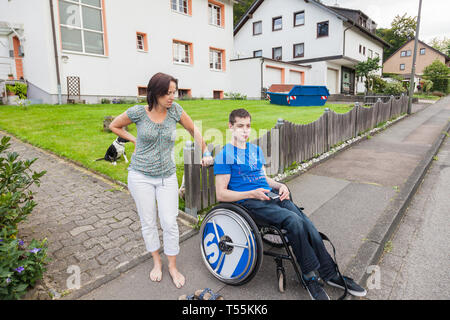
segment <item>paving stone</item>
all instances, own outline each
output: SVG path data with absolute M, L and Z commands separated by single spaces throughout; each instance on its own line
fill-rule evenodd
M 87 226 L 83 226 L 77 227 L 71 230 L 70 233 L 72 236 L 76 236 L 81 233 L 87 231 L 94 230 L 94 227 L 91 225 L 85 225 Z

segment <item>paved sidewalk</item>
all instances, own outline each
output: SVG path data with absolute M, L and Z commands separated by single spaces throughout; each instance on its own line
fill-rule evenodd
M 430 105 L 413 105 L 414 113 L 369 139 L 363 140 L 288 182 L 295 201 L 302 206 L 320 231 L 325 233 L 331 238 L 337 249 L 337 257 L 341 270 L 361 284 L 366 285 L 368 267 L 377 263 L 385 244 L 400 220 L 425 171 L 443 138 L 443 131 L 449 129 L 450 107 L 450 96 Z M 287 288 L 284 294 L 278 293 L 275 265 L 271 258 L 265 257 L 261 269 L 252 281 L 242 286 L 237 287 L 225 285 L 214 278 L 204 267 L 200 253 L 200 236 L 197 235 L 181 243 L 181 252 L 178 259 L 181 271 L 186 275 L 187 282 L 184 288 L 176 289 L 172 283 L 166 267 L 163 271 L 163 280 L 160 284 L 149 281 L 148 276 L 152 264 L 150 260 L 138 265 L 114 280 L 81 297 L 81 299 L 177 299 L 180 294 L 191 294 L 195 290 L 207 287 L 222 294 L 226 299 L 309 299 L 308 294 L 300 286 L 290 265 L 285 263 L 287 278 Z M 327 291 L 332 298 L 337 298 L 341 293 L 337 290 L 326 286 Z
M 47 152 L 12 138 L 10 152 L 15 151 L 24 159 L 38 158 L 31 168 L 35 171 L 47 170 L 47 172 L 41 180 L 41 187 L 31 187 L 36 193 L 34 199 L 37 205 L 26 221 L 20 225 L 18 237 L 28 243 L 32 238 L 39 239 L 47 238 L 49 246 L 48 255 L 52 260 L 47 267 L 43 282 L 47 290 L 57 296 L 63 294 L 67 289 L 67 280 L 74 272 L 67 273 L 68 266 L 76 266 L 80 268 L 82 289 L 88 291 L 116 277 L 122 272 L 149 258 L 142 238 L 139 218 L 136 211 L 135 204 L 130 194 L 119 186 L 101 177 Z M 189 222 L 179 217 L 178 222 L 182 240 L 194 233 Z M 0 132 L 0 139 L 5 133 Z

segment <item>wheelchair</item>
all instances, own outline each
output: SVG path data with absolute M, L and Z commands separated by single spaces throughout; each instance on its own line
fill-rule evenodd
M 262 264 L 264 255 L 273 257 L 276 265 L 278 288 L 282 294 L 286 288 L 286 275 L 283 260 L 290 261 L 300 283 L 306 290 L 306 285 L 300 269 L 290 248 L 288 240 L 285 235 L 286 231 L 270 225 L 256 222 L 246 208 L 236 203 L 227 203 L 221 202 L 208 212 L 202 222 L 200 230 L 201 248 L 201 253 L 204 264 L 214 277 L 226 284 L 237 286 L 247 283 L 257 274 Z M 284 248 L 284 253 L 275 253 L 264 250 L 263 242 L 275 247 Z M 323 240 L 329 241 L 333 249 L 336 269 L 338 275 L 343 278 L 336 263 L 335 248 L 327 236 L 319 232 Z M 347 288 L 345 288 L 344 293 L 339 299 L 344 299 L 347 294 Z

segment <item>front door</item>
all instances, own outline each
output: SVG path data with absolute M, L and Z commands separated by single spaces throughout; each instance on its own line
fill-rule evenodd
M 344 67 L 342 67 L 342 71 L 341 73 L 342 77 L 341 82 L 341 93 L 344 94 L 354 94 L 355 82 L 355 71 L 351 69 Z

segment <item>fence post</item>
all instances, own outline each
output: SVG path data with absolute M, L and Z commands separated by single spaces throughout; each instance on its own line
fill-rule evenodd
M 391 120 L 392 116 L 392 108 L 393 102 L 395 98 L 392 94 L 390 97 L 390 107 L 389 116 L 388 120 Z
M 329 114 L 330 110 L 329 108 L 325 108 L 324 117 L 325 115 L 325 152 L 328 152 L 330 147 L 329 127 Z
M 194 143 L 191 141 L 186 141 L 185 146 L 183 149 L 184 161 L 184 166 L 185 188 L 185 212 L 190 215 L 197 217 L 197 208 L 195 207 L 194 194 L 194 183 L 193 181 L 195 177 L 193 176 L 194 158 Z
M 278 173 L 282 173 L 284 169 L 285 161 L 285 156 L 283 148 L 284 146 L 284 133 L 285 135 L 284 120 L 280 117 L 277 121 L 276 127 L 278 130 L 279 135 L 277 150 L 278 148 Z
M 355 102 L 355 126 L 354 137 L 357 137 L 358 135 L 358 118 L 359 106 L 359 102 Z

